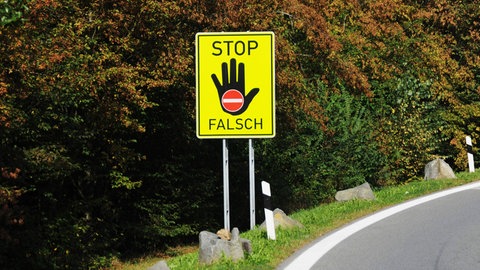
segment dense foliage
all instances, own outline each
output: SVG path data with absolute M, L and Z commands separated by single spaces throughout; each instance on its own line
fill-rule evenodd
M 331 199 L 335 191 L 367 181 L 374 185 L 386 185 L 404 182 L 421 175 L 425 163 L 435 157 L 446 158 L 457 171 L 466 168 L 465 135 L 470 135 L 475 145 L 480 137 L 480 1 L 334 0 L 203 1 L 105 0 L 80 1 L 62 0 L 7 0 L 0 4 L 0 262 L 5 269 L 93 269 L 108 265 L 112 258 L 151 252 L 193 237 L 202 229 L 218 229 L 222 222 L 221 143 L 217 140 L 198 140 L 195 136 L 195 98 L 194 37 L 197 32 L 224 31 L 274 31 L 276 39 L 277 136 L 273 139 L 255 141 L 257 178 L 271 182 L 275 205 L 289 211 L 309 207 Z M 231 140 L 231 160 L 232 224 L 245 227 L 248 217 L 246 140 Z

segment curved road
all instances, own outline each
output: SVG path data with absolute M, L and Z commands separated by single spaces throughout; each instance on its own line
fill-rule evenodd
M 445 269 L 474 270 L 480 269 L 480 181 L 467 185 L 437 193 L 404 203 L 369 216 L 317 240 L 309 246 L 298 252 L 282 264 L 278 269 L 293 270 L 307 269 L 330 270 L 386 270 L 403 270 L 407 269 L 422 270 L 441 270 Z

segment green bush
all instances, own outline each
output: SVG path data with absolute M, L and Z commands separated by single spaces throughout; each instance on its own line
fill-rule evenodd
M 324 109 L 323 114 L 327 120 L 324 124 L 302 112 L 296 113 L 295 124 L 290 128 L 282 127 L 274 140 L 262 142 L 260 178 L 269 180 L 277 190 L 275 204 L 287 210 L 307 208 L 326 201 L 331 201 L 336 191 L 354 186 L 366 181 L 376 185 L 378 180 L 378 173 L 384 165 L 385 159 L 375 138 L 375 130 L 373 114 L 369 110 L 370 102 L 367 98 L 355 97 L 346 91 L 330 94 L 323 92 L 324 88 L 321 84 L 318 88 L 312 87 L 310 91 L 316 92 L 317 101 Z M 291 199 L 287 201 L 279 199 L 286 197 Z M 269 174 L 262 173 L 263 170 Z
M 382 171 L 382 183 L 407 181 L 421 174 L 426 163 L 436 157 L 444 157 L 440 146 L 447 140 L 439 131 L 446 125 L 439 110 L 439 103 L 430 91 L 431 81 L 421 81 L 410 74 L 406 74 L 385 82 L 373 85 L 376 96 L 374 105 L 376 116 L 378 120 L 376 138 L 387 160 Z

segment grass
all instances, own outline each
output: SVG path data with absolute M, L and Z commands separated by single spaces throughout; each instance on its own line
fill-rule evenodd
M 469 183 L 480 179 L 480 172 L 474 173 L 457 173 L 457 179 L 449 179 L 430 181 L 415 181 L 398 186 L 382 188 L 374 191 L 377 200 L 371 201 L 358 200 L 340 203 L 338 202 L 322 205 L 315 208 L 302 210 L 289 216 L 301 223 L 306 227 L 288 230 L 276 229 L 276 241 L 266 240 L 266 232 L 258 229 L 251 230 L 241 234 L 241 237 L 248 239 L 252 242 L 253 252 L 244 259 L 236 263 L 226 259 L 208 266 L 198 264 L 198 246 L 180 249 L 178 253 L 186 253 L 166 259 L 169 266 L 172 270 L 183 269 L 216 269 L 220 270 L 227 269 L 273 269 L 297 250 L 306 244 L 321 236 L 354 220 L 393 205 L 434 192 Z M 116 264 L 112 269 L 117 270 L 142 270 L 154 265 L 158 260 L 166 258 L 150 257 L 133 262 L 121 263 Z

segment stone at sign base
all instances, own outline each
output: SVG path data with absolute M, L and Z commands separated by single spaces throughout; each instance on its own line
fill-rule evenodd
M 365 182 L 365 183 L 359 186 L 352 188 L 344 190 L 338 191 L 335 196 L 336 201 L 347 201 L 356 199 L 371 200 L 375 200 L 375 196 L 368 182 Z
M 199 237 L 199 244 L 200 248 L 199 253 L 199 262 L 203 264 L 211 264 L 216 261 L 220 259 L 224 256 L 229 259 L 233 261 L 237 261 L 244 258 L 244 252 L 250 253 L 252 249 L 250 241 L 239 237 L 239 232 L 238 228 L 233 228 L 231 234 L 231 240 L 223 239 L 217 234 L 206 231 L 200 232 Z M 225 233 L 221 230 L 222 237 Z
M 298 227 L 301 228 L 305 227 L 301 223 L 293 219 L 286 215 L 284 211 L 278 208 L 277 208 L 273 211 L 274 221 L 274 227 L 276 228 L 280 227 L 286 229 Z M 264 221 L 260 226 L 259 228 L 262 229 L 266 229 L 266 225 Z
M 455 175 L 448 163 L 443 160 L 438 158 L 426 164 L 425 169 L 425 180 L 446 179 L 452 179 L 457 177 Z
M 156 264 L 151 267 L 150 267 L 146 270 L 170 270 L 170 269 L 165 261 L 162 260 L 162 261 L 157 262 Z

